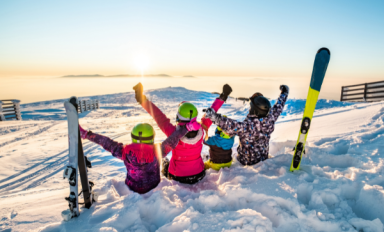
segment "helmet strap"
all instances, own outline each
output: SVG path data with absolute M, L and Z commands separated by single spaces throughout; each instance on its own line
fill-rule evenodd
M 190 110 L 190 121 L 192 119 L 193 111 L 194 110 Z
M 138 140 L 139 142 L 140 144 L 141 142 L 142 141 L 152 140 L 154 139 L 154 135 L 146 137 L 142 137 L 142 133 L 140 130 L 139 135 L 140 136 L 137 136 L 131 133 L 131 137 L 134 139 Z

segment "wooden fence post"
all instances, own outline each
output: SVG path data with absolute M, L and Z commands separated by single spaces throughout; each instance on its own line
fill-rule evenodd
M 79 103 L 80 109 L 80 113 L 83 113 L 85 111 L 84 108 L 84 102 L 80 100 Z
M 12 102 L 13 102 L 16 116 L 17 121 L 18 120 L 22 120 L 21 116 L 20 105 L 20 100 L 12 100 Z
M 2 106 L 2 101 L 0 101 L 0 121 L 5 121 L 5 117 L 4 116 Z
M 365 83 L 364 88 L 364 100 L 366 103 L 367 99 L 366 101 L 367 89 L 367 83 Z
M 344 87 L 342 85 L 341 90 L 341 96 L 340 101 L 343 101 L 343 95 Z

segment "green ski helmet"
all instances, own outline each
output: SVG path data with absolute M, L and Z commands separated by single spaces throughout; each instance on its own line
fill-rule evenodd
M 151 125 L 147 123 L 139 123 L 133 128 L 131 133 L 132 143 L 140 143 L 153 144 L 154 142 L 155 131 Z
M 191 103 L 184 101 L 185 102 L 181 102 L 179 106 L 177 115 L 176 117 L 176 121 L 179 122 L 188 122 L 197 117 L 198 113 L 197 108 Z

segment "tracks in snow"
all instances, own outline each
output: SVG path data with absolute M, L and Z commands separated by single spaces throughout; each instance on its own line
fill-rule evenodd
M 57 123 L 52 123 L 51 125 L 41 128 L 40 128 L 33 132 L 29 133 L 25 133 L 25 136 L 23 136 L 17 137 L 12 140 L 1 143 L 0 144 L 0 148 L 2 147 L 18 141 L 28 138 L 28 137 L 38 135 L 59 124 L 60 122 L 55 122 Z
M 16 192 L 15 190 L 22 191 L 36 187 L 40 185 L 48 179 L 63 170 L 68 161 L 68 149 L 49 157 L 38 163 L 15 174 L 4 179 L 0 180 L 0 195 L 4 196 Z M 89 152 L 97 148 L 99 145 L 92 142 L 87 142 L 83 147 L 85 153 Z M 125 132 L 111 136 L 111 139 L 115 139 L 125 135 L 129 134 L 129 132 Z M 21 187 L 23 189 L 18 189 Z

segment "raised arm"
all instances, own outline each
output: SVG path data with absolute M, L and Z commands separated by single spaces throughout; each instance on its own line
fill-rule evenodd
M 160 109 L 154 104 L 151 101 L 147 100 L 141 104 L 144 109 L 151 115 L 156 122 L 159 127 L 166 135 L 168 137 L 176 130 L 176 126 L 170 123 L 170 119 L 166 117 L 166 115 L 162 113 Z
M 176 147 L 180 139 L 188 133 L 188 131 L 186 127 L 178 127 L 167 139 L 162 142 L 161 146 L 162 156 L 164 157 L 172 150 Z
M 226 83 L 223 87 L 223 90 L 219 98 L 216 98 L 211 107 L 211 108 L 215 110 L 215 112 L 219 112 L 218 111 L 227 99 L 231 92 L 232 92 L 232 88 L 227 84 Z M 202 120 L 202 124 L 204 128 L 204 129 L 208 130 L 211 125 L 212 125 L 212 121 L 208 118 L 204 116 L 203 116 Z
M 281 93 L 276 101 L 276 102 L 271 109 L 270 113 L 268 117 L 274 117 L 275 122 L 282 112 L 286 101 L 288 96 L 289 90 L 288 86 L 284 85 L 282 85 L 281 87 L 280 85 Z
M 138 103 L 140 103 L 145 110 L 151 115 L 156 122 L 160 129 L 165 133 L 167 137 L 171 135 L 176 129 L 176 127 L 170 123 L 170 119 L 166 117 L 166 115 L 162 113 L 160 109 L 154 104 L 150 101 L 146 99 L 145 95 L 143 93 L 143 87 L 141 83 L 140 83 L 133 87 L 135 91 L 135 97 Z
M 208 108 L 206 111 L 206 117 L 209 118 L 214 123 L 227 133 L 232 136 L 237 135 L 239 135 L 248 129 L 246 127 L 247 123 L 241 122 L 225 117 L 224 118 L 221 114 L 217 114 L 212 108 Z M 255 128 L 251 129 L 259 131 L 260 129 L 260 123 L 259 121 L 255 121 Z
M 241 134 L 242 132 L 246 130 L 246 125 L 244 122 L 240 122 L 223 116 L 219 114 L 216 114 L 217 118 L 215 121 L 215 124 L 221 128 L 221 129 L 227 133 L 232 136 Z M 257 130 L 261 127 L 257 126 L 256 130 Z
M 123 148 L 123 144 L 115 141 L 105 136 L 100 135 L 92 132 L 93 131 L 87 131 L 82 128 L 79 125 L 81 136 L 83 139 L 87 139 L 101 146 L 106 150 L 112 153 L 113 156 L 120 159 L 123 159 L 122 154 Z
M 224 103 L 224 101 L 222 99 L 218 98 L 216 98 L 214 102 L 211 107 L 211 108 L 215 110 L 216 113 L 221 107 Z M 204 116 L 203 116 L 201 120 L 202 121 L 202 125 L 206 128 L 207 131 L 212 124 L 212 121 L 208 118 Z

